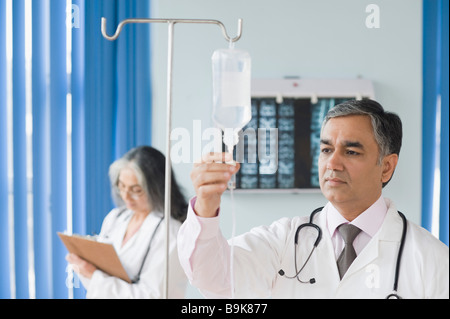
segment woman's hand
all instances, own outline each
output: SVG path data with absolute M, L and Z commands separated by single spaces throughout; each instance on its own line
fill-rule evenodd
M 66 256 L 66 260 L 73 266 L 73 269 L 76 273 L 81 275 L 89 279 L 90 279 L 97 268 L 92 264 L 81 258 L 77 255 L 71 253 Z
M 221 196 L 227 187 L 227 184 L 233 174 L 234 174 L 238 171 L 240 167 L 239 163 L 230 164 L 224 163 L 227 161 L 231 161 L 233 157 L 228 153 L 210 153 L 203 155 L 201 163 L 195 163 L 190 175 L 197 197 L 194 209 L 197 215 L 203 217 L 212 217 L 216 216 L 220 203 Z

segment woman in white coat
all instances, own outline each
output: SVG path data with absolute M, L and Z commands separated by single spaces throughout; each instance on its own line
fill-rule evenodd
M 128 283 L 116 277 L 111 276 L 100 270 L 88 262 L 73 254 L 68 254 L 67 259 L 78 273 L 83 284 L 87 291 L 86 298 L 163 298 L 165 262 L 165 237 L 163 217 L 164 201 L 165 156 L 157 150 L 148 146 L 142 146 L 131 150 L 120 159 L 114 162 L 110 167 L 109 172 L 113 196 L 118 207 L 112 210 L 104 219 L 98 241 L 112 243 L 132 283 Z M 169 237 L 169 285 L 168 294 L 169 298 L 184 298 L 187 279 L 179 263 L 176 246 L 176 236 L 182 221 L 185 219 L 187 204 L 172 174 L 172 191 L 171 214 Z
M 375 100 L 346 101 L 336 106 L 326 115 L 321 132 L 321 151 L 319 159 L 319 175 L 321 190 L 329 202 L 311 221 L 317 226 L 298 227 L 310 221 L 308 217 L 278 220 L 268 227 L 258 227 L 234 239 L 234 281 L 231 285 L 230 256 L 230 246 L 220 232 L 219 215 L 220 198 L 231 175 L 239 169 L 239 165 L 232 166 L 215 162 L 228 159 L 221 154 L 209 154 L 204 157 L 203 162 L 195 165 L 191 175 L 197 196 L 190 201 L 188 216 L 178 235 L 180 261 L 191 283 L 196 286 L 208 297 L 268 298 L 384 298 L 393 293 L 397 262 L 403 234 L 406 230 L 402 256 L 398 276 L 397 295 L 404 298 L 449 298 L 449 249 L 424 229 L 408 221 L 405 228 L 403 221 L 391 200 L 383 198 L 382 189 L 390 180 L 396 167 L 401 146 L 402 133 L 401 122 L 397 115 L 386 111 Z M 346 243 L 341 232 L 341 227 L 348 224 L 357 229 L 355 238 Z M 322 238 L 318 242 L 319 228 Z

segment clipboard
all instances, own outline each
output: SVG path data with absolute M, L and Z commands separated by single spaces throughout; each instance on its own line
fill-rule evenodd
M 91 263 L 99 269 L 112 276 L 117 277 L 129 283 L 132 283 L 122 265 L 113 245 L 96 241 L 85 237 L 75 235 L 75 236 L 68 235 L 58 232 L 56 232 L 70 253 L 73 253 Z

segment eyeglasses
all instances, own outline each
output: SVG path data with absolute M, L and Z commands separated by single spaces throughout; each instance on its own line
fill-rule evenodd
M 122 198 L 129 194 L 131 197 L 132 198 L 136 200 L 144 194 L 144 191 L 142 187 L 138 185 L 132 186 L 128 189 L 124 186 L 120 185 L 119 184 L 116 188 Z

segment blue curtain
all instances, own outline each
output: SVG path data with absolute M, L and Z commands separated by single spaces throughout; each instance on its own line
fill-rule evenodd
M 0 270 L 3 275 L 0 286 L 0 298 L 30 298 L 30 291 L 34 290 L 37 298 L 68 298 L 68 285 L 74 285 L 74 297 L 84 297 L 84 290 L 75 283 L 68 283 L 65 256 L 67 252 L 55 232 L 67 230 L 67 210 L 72 210 L 73 232 L 83 234 L 98 233 L 104 216 L 113 208 L 108 177 L 108 167 L 112 162 L 134 146 L 151 143 L 150 25 L 127 26 L 117 41 L 111 42 L 103 38 L 100 31 L 101 16 L 108 18 L 108 33 L 113 33 L 118 23 L 125 18 L 150 17 L 149 0 L 72 0 L 72 34 L 71 73 L 67 74 L 66 29 L 66 2 L 59 0 L 32 0 L 32 64 L 31 71 L 32 93 L 32 152 L 26 150 L 26 137 L 25 4 L 24 0 L 12 0 L 12 77 L 7 79 L 6 16 L 6 0 L 0 0 L 0 212 Z M 7 82 L 12 82 L 12 132 L 7 131 L 8 99 Z M 26 162 L 31 155 L 33 176 L 30 183 L 26 178 Z M 7 169 L 11 155 L 13 160 L 13 180 L 9 183 Z M 33 266 L 35 287 L 30 287 L 28 272 Z M 10 233 L 8 211 L 13 211 L 14 230 Z M 28 207 L 32 207 L 32 233 L 28 227 Z M 72 99 L 71 113 L 67 113 L 67 96 L 70 92 Z M 67 163 L 71 163 L 72 183 L 68 185 Z M 72 208 L 67 200 L 67 193 L 72 191 Z M 31 201 L 27 196 L 31 187 L 33 196 Z M 67 127 L 72 129 L 68 140 Z M 29 260 L 30 249 L 34 258 Z M 12 134 L 12 146 L 8 141 Z
M 445 0 L 424 0 L 423 5 L 423 121 L 422 168 L 422 225 L 431 231 L 434 186 L 435 180 L 435 171 L 438 167 L 440 174 L 439 206 L 439 238 L 448 245 L 449 241 L 449 148 L 449 98 L 448 94 L 449 82 L 449 51 L 448 34 L 449 22 L 449 2 Z
M 3 274 L 0 286 L 0 297 L 10 297 L 10 277 L 7 275 L 10 274 L 9 253 L 9 247 L 8 194 L 7 158 L 7 99 L 7 76 L 6 40 L 6 0 L 0 0 L 0 273 Z

